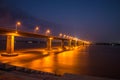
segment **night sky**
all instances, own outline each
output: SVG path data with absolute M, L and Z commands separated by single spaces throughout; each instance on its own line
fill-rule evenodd
M 110 41 L 116 42 L 120 42 L 120 4 L 120 0 L 4 0 L 11 5 L 14 5 L 19 8 L 25 11 L 31 15 L 38 18 L 42 19 L 58 24 L 64 25 L 64 26 L 60 28 L 65 28 L 64 32 L 65 31 L 73 35 L 82 39 L 94 41 L 105 42 L 112 42 Z

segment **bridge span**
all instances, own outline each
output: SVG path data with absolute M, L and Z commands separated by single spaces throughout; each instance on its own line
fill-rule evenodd
M 7 36 L 6 43 L 6 53 L 0 55 L 4 55 L 3 56 L 5 55 L 9 56 L 18 55 L 17 53 L 14 53 L 14 40 L 15 36 L 18 37 L 25 37 L 40 38 L 45 38 L 47 41 L 47 48 L 49 51 L 53 48 L 51 48 L 52 44 L 52 40 L 60 40 L 61 42 L 61 47 L 63 51 L 64 49 L 64 41 L 67 41 L 68 43 L 69 49 L 71 49 L 72 45 L 71 47 L 72 40 L 74 42 L 74 46 L 79 46 L 81 43 L 86 44 L 88 44 L 84 41 L 82 41 L 78 39 L 76 40 L 77 39 L 68 38 L 56 37 L 58 36 L 45 35 L 34 33 L 28 32 L 18 31 L 11 29 L 0 28 L 0 35 L 3 35 Z

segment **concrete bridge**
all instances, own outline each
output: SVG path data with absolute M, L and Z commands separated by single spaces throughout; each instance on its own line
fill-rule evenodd
M 10 29 L 0 28 L 0 35 L 4 35 L 7 36 L 6 45 L 6 53 L 0 55 L 6 55 L 10 56 L 15 55 L 19 55 L 16 53 L 14 53 L 14 40 L 15 36 L 20 37 L 25 37 L 40 38 L 45 38 L 47 41 L 47 48 L 49 51 L 53 48 L 51 48 L 52 44 L 52 40 L 61 40 L 61 47 L 64 51 L 64 45 L 65 47 L 64 42 L 67 41 L 68 43 L 68 44 L 70 50 L 72 46 L 72 41 L 74 44 L 74 46 L 79 46 L 81 43 L 86 44 L 88 44 L 84 41 L 82 41 L 78 39 L 69 38 L 65 38 L 53 36 L 45 35 L 38 34 L 29 32 L 25 32 L 19 31 L 16 32 L 16 30 Z

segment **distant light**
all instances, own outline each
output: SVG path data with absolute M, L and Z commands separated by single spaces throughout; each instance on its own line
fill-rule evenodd
M 78 39 L 79 38 L 75 38 L 76 42 Z
M 66 36 L 66 38 L 69 38 L 69 36 Z
M 82 41 L 86 44 L 91 44 L 91 42 L 89 41 L 84 41 L 86 40 Z

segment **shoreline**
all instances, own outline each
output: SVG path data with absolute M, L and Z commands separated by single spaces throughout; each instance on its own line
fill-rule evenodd
M 55 80 L 60 77 L 62 76 L 60 75 L 59 75 L 51 73 L 40 71 L 27 68 L 16 66 L 11 65 L 6 63 L 1 63 L 0 61 L 0 75 L 3 75 L 1 76 L 0 76 L 0 80 L 6 80 L 7 77 L 12 78 L 9 80 L 15 79 L 13 78 L 18 78 L 18 80 L 20 79 L 20 80 L 24 77 L 28 78 L 29 79 L 30 80 L 29 78 L 34 78 L 32 80 L 40 80 L 38 79 L 41 78 L 41 80 L 44 79 L 42 80 L 47 79 L 52 78 L 50 79 Z M 8 76 L 11 75 L 12 75 L 12 77 Z M 1 79 L 1 78 L 5 78 L 6 79 Z M 10 75 L 5 75 L 8 74 Z M 26 79 L 22 79 L 25 80 L 26 80 Z
M 116 79 L 112 79 L 99 77 L 89 76 L 80 76 L 72 74 L 66 73 L 64 75 L 60 75 L 53 73 L 45 72 L 31 69 L 17 66 L 15 66 L 5 63 L 1 63 L 0 61 L 0 80 L 118 80 Z

